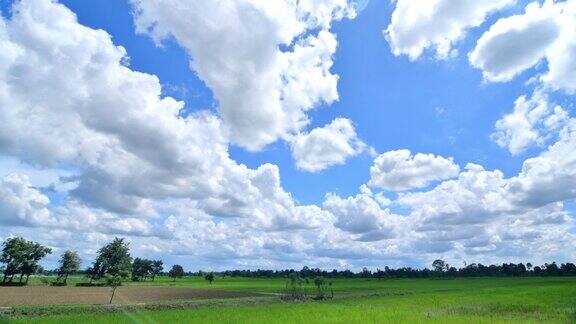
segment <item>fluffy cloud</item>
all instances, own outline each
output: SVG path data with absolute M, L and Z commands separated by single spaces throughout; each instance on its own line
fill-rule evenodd
M 245 0 L 237 1 L 132 0 L 136 12 L 135 19 L 137 31 L 151 35 L 158 43 L 171 35 L 191 56 L 191 67 L 213 92 L 218 102 L 218 109 L 234 142 L 251 150 L 257 150 L 280 138 L 286 138 L 297 132 L 308 123 L 306 111 L 322 103 L 331 103 L 338 99 L 337 86 L 338 77 L 330 72 L 337 43 L 335 36 L 329 31 L 332 21 L 354 16 L 353 7 L 346 0 L 266 1 Z
M 546 93 L 541 90 L 536 90 L 530 99 L 524 96 L 519 97 L 515 102 L 514 112 L 506 115 L 496 122 L 495 131 L 490 137 L 500 146 L 506 148 L 514 155 L 519 154 L 528 148 L 533 145 L 543 145 L 547 139 L 561 128 L 568 119 L 568 113 L 560 106 L 550 104 Z
M 541 6 L 536 2 L 529 4 L 526 8 L 525 13 L 498 20 L 478 41 L 476 46 L 469 56 L 471 64 L 475 67 L 482 70 L 485 80 L 496 82 L 509 81 L 522 72 L 534 66 L 544 59 L 548 62 L 548 70 L 540 78 L 544 83 L 554 89 L 562 89 L 569 93 L 576 91 L 576 79 L 573 72 L 576 65 L 576 41 L 573 36 L 576 31 L 576 1 L 555 2 L 551 0 L 547 0 Z
M 488 171 L 478 165 L 469 164 L 457 179 L 444 182 L 428 192 L 403 194 L 396 203 L 413 210 L 410 216 L 414 225 L 414 235 L 425 242 L 432 242 L 431 246 L 447 252 L 451 250 L 453 255 L 461 254 L 462 258 L 471 257 L 476 258 L 480 255 L 495 255 L 514 256 L 518 253 L 522 254 L 520 258 L 533 257 L 539 253 L 543 255 L 557 255 L 562 246 L 574 238 L 570 231 L 576 223 L 564 209 L 561 199 L 549 201 L 535 205 L 530 205 L 514 198 L 513 179 L 506 179 L 500 171 Z M 512 246 L 521 247 L 521 250 L 513 249 Z
M 431 182 L 451 178 L 455 176 L 459 173 L 459 167 L 455 164 L 451 158 L 419 153 L 414 155 L 408 150 L 398 150 L 384 153 L 376 158 L 373 165 L 370 170 L 371 176 L 369 184 L 374 187 L 392 191 L 401 191 L 425 187 Z
M 29 180 L 26 176 L 15 174 L 10 174 L 0 180 L 0 217 L 3 225 L 14 225 L 19 226 L 23 225 L 47 223 L 50 219 L 50 213 L 47 208 L 50 202 L 49 199 L 36 189 L 30 186 Z
M 328 194 L 323 204 L 324 209 L 332 212 L 336 219 L 334 226 L 347 232 L 357 235 L 357 240 L 362 241 L 377 241 L 392 238 L 400 234 L 398 231 L 407 229 L 399 226 L 402 222 L 401 216 L 394 215 L 387 209 L 383 209 L 369 190 L 365 188 L 361 193 L 354 197 L 342 198 L 334 194 Z
M 576 199 L 576 119 L 571 118 L 565 127 L 561 130 L 558 141 L 537 157 L 527 159 L 523 164 L 522 171 L 516 176 L 510 179 L 509 190 L 512 200 L 519 204 L 528 206 L 535 208 L 556 202 L 568 201 Z
M 387 152 L 374 161 L 371 185 L 392 191 L 426 187 L 433 181 L 447 180 L 425 192 L 393 194 L 372 191 L 363 185 L 359 194 L 344 198 L 330 193 L 321 206 L 300 204 L 282 187 L 279 168 L 267 163 L 253 169 L 238 163 L 228 156 L 230 122 L 205 111 L 182 116 L 183 103 L 162 95 L 160 83 L 156 76 L 131 70 L 125 49 L 114 45 L 109 34 L 80 25 L 72 12 L 50 0 L 24 0 L 16 2 L 10 18 L 0 18 L 0 161 L 4 166 L 33 176 L 3 173 L 0 182 L 0 238 L 19 234 L 49 244 L 58 252 L 71 247 L 83 251 L 85 260 L 91 260 L 96 248 L 116 235 L 128 236 L 135 254 L 187 264 L 193 255 L 194 267 L 293 267 L 309 264 L 325 267 L 398 266 L 446 255 L 449 261 L 467 259 L 483 262 L 500 261 L 522 250 L 536 262 L 575 256 L 564 248 L 575 238 L 570 232 L 575 223 L 565 210 L 562 202 L 576 199 L 575 124 L 569 119 L 558 134 L 559 140 L 540 155 L 526 161 L 520 174 L 508 179 L 499 171 L 489 171 L 478 165 L 470 165 L 458 175 L 459 168 L 451 159 L 406 151 Z M 338 18 L 333 1 L 298 1 L 298 10 L 320 14 L 298 16 L 297 21 L 322 31 L 285 31 L 287 24 L 268 29 L 272 35 L 286 35 L 287 50 L 274 55 L 295 56 L 289 61 L 307 71 L 313 70 L 307 57 L 318 57 L 316 51 L 331 42 L 330 21 Z M 328 142 L 332 152 L 349 152 L 359 150 L 360 145 L 348 120 L 339 120 L 305 135 L 305 144 Z M 215 4 L 202 4 L 231 11 L 229 18 L 218 21 L 234 23 L 240 7 L 249 9 L 241 23 L 249 23 L 261 15 L 291 20 L 274 11 L 276 3 L 237 2 L 219 7 Z M 314 78 L 293 75 L 292 92 L 328 91 L 333 88 L 311 87 Z M 214 63 L 215 79 L 238 81 L 236 73 L 227 80 L 221 58 L 204 61 L 204 74 L 213 71 L 205 64 Z M 316 165 L 335 162 L 303 154 L 310 163 Z M 271 67 L 261 60 L 253 62 L 254 71 Z M 242 52 L 242 40 L 236 52 L 240 57 L 266 53 Z M 206 14 L 205 24 L 215 18 Z M 236 34 L 221 33 L 219 39 Z M 327 142 L 326 132 L 335 131 Z
M 353 125 L 350 120 L 343 118 L 338 118 L 323 127 L 314 129 L 308 133 L 298 135 L 292 143 L 292 154 L 299 169 L 311 172 L 315 172 L 323 170 L 334 165 L 344 164 L 347 158 L 360 154 L 366 149 L 366 145 L 358 138 Z
M 39 190 L 32 186 L 28 177 L 20 174 L 9 174 L 0 180 L 0 218 L 3 226 L 39 227 L 84 232 L 97 232 L 102 233 L 144 236 L 153 234 L 152 226 L 144 219 L 128 217 L 120 217 L 119 215 L 91 209 L 77 203 L 72 203 L 66 206 L 56 207 L 52 206 L 49 198 Z
M 433 48 L 438 58 L 446 58 L 453 54 L 453 44 L 463 38 L 467 29 L 481 25 L 490 13 L 503 8 L 516 2 L 515 0 L 487 0 L 483 1 L 467 0 L 460 1 L 440 0 L 421 1 L 417 0 L 397 0 L 390 24 L 384 33 L 395 55 L 407 55 L 413 60 L 419 58 L 426 49 Z
M 254 170 L 233 161 L 228 154 L 228 141 L 219 118 L 207 112 L 198 112 L 185 117 L 179 116 L 184 104 L 169 97 L 161 97 L 161 87 L 157 77 L 131 70 L 127 65 L 126 50 L 112 43 L 110 35 L 101 30 L 94 30 L 78 24 L 75 15 L 62 5 L 46 0 L 26 0 L 15 3 L 12 17 L 0 24 L 0 42 L 6 45 L 0 67 L 0 106 L 11 108 L 0 110 L 0 154 L 11 156 L 39 166 L 48 167 L 66 165 L 76 170 L 72 175 L 66 174 L 65 181 L 74 184 L 70 194 L 70 204 L 77 202 L 113 215 L 131 217 L 158 217 L 157 201 L 165 199 L 189 199 L 195 201 L 197 207 L 216 216 L 256 217 L 264 227 L 276 229 L 317 226 L 315 218 L 325 216 L 313 206 L 298 206 L 280 186 L 279 172 L 275 166 L 264 165 Z M 89 211 L 76 209 L 80 213 Z

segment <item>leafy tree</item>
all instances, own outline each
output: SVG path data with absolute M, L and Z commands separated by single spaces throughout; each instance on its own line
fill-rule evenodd
M 436 272 L 442 272 L 449 269 L 449 265 L 443 260 L 439 259 L 437 259 L 433 261 L 432 266 Z
M 81 260 L 77 252 L 68 250 L 64 253 L 59 261 L 58 276 L 64 280 L 64 284 L 66 284 L 68 276 L 79 271 L 81 263 Z
M 136 258 L 132 264 L 132 280 L 137 281 L 144 280 L 149 277 L 153 280 L 162 272 L 163 268 L 163 262 L 160 260 L 153 260 L 138 258 Z
M 372 273 L 368 268 L 364 267 L 363 267 L 361 272 L 360 275 L 363 278 L 370 278 L 372 277 Z
M 100 279 L 108 275 L 113 277 L 122 276 L 128 273 L 129 278 L 132 265 L 132 259 L 129 253 L 129 244 L 122 238 L 115 238 L 112 242 L 99 249 L 98 256 L 91 269 L 92 274 L 91 279 Z
M 210 284 L 212 284 L 212 282 L 213 282 L 215 278 L 214 273 L 211 272 L 205 275 L 205 280 L 209 281 Z
M 153 261 L 145 259 L 137 258 L 135 258 L 132 265 L 132 280 L 135 281 L 145 280 L 145 278 L 149 276 L 152 271 L 152 265 Z
M 2 254 L 0 257 L 0 262 L 5 263 L 6 267 L 4 275 L 3 282 L 6 282 L 7 277 L 10 276 L 10 280 L 11 282 L 15 274 L 20 274 L 20 284 L 24 276 L 26 276 L 26 282 L 28 284 L 29 276 L 37 272 L 39 265 L 39 261 L 52 251 L 51 249 L 36 242 L 28 241 L 20 237 L 8 238 L 3 244 Z
M 152 261 L 150 274 L 152 278 L 152 281 L 154 281 L 155 277 L 161 274 L 163 270 L 163 262 L 160 260 L 155 260 L 153 261 Z
M 129 277 L 130 277 L 130 272 L 125 270 L 121 270 L 116 274 L 112 275 L 110 274 L 106 274 L 104 278 L 105 278 L 106 284 L 112 288 L 112 292 L 109 304 L 112 304 L 113 299 L 115 295 L 115 292 L 119 286 L 121 286 L 123 281 Z
M 0 258 L 0 262 L 6 264 L 4 271 L 3 284 L 10 276 L 10 281 L 12 281 L 13 277 L 17 274 L 23 262 L 24 258 L 24 250 L 26 249 L 27 241 L 20 237 L 16 237 L 7 239 L 2 245 L 3 249 Z
M 173 282 L 174 280 L 175 282 L 176 278 L 181 278 L 183 277 L 185 273 L 182 266 L 180 265 L 173 265 L 171 269 L 168 274 L 169 276 L 169 277 L 173 278 Z

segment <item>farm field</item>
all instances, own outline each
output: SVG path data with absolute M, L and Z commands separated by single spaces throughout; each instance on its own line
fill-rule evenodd
M 110 287 L 58 287 L 36 286 L 29 286 L 27 287 L 4 287 L 0 288 L 0 306 L 35 305 L 80 305 L 103 304 L 109 303 L 110 297 Z M 125 287 L 119 287 L 115 295 L 115 303 L 120 304 L 126 304 L 168 300 L 194 299 L 231 298 L 258 296 L 259 294 L 246 291 L 230 291 L 211 289 L 203 289 L 184 287 L 156 286 L 127 286 Z
M 419 279 L 338 279 L 333 281 L 335 299 L 319 302 L 283 302 L 276 296 L 270 293 L 278 292 L 284 285 L 283 279 L 218 278 L 211 286 L 199 278 L 187 278 L 174 282 L 166 278 L 159 278 L 154 282 L 131 284 L 119 289 L 187 289 L 191 292 L 196 290 L 217 292 L 269 293 L 255 305 L 252 297 L 234 298 L 229 302 L 219 299 L 204 300 L 203 304 L 193 305 L 179 309 L 149 310 L 127 310 L 108 314 L 99 310 L 97 314 L 86 307 L 79 313 L 72 308 L 69 315 L 47 316 L 42 317 L 28 316 L 5 317 L 3 322 L 12 323 L 155 323 L 178 322 L 207 323 L 285 323 L 308 322 L 331 323 L 400 322 L 463 323 L 492 323 L 496 322 L 539 323 L 574 323 L 576 319 L 576 277 L 527 277 L 523 278 Z M 0 287 L 0 295 L 10 291 Z M 63 287 L 42 287 L 46 289 L 60 289 Z M 64 306 L 50 306 L 56 311 Z M 71 287 L 67 289 L 94 289 Z M 191 296 L 200 300 L 203 296 Z M 126 303 L 118 298 L 118 303 Z M 25 306 L 32 310 L 35 306 Z

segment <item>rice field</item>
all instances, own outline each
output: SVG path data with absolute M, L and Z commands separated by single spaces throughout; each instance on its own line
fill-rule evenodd
M 256 300 L 251 297 L 228 300 L 205 300 L 183 306 L 176 304 L 156 310 L 132 308 L 120 308 L 113 312 L 98 310 L 66 308 L 58 309 L 67 306 L 51 306 L 55 313 L 66 314 L 55 316 L 4 316 L 3 321 L 9 323 L 188 323 L 376 323 L 384 322 L 424 323 L 576 323 L 576 277 L 527 277 L 521 278 L 414 279 L 392 279 L 386 280 L 368 279 L 342 279 L 334 281 L 335 299 L 326 301 L 284 302 L 274 294 L 284 286 L 284 279 L 219 278 L 211 285 L 201 278 L 187 278 L 174 282 L 167 278 L 159 278 L 154 282 L 140 283 L 136 285 L 145 286 L 184 287 L 218 291 L 264 293 L 267 297 Z M 35 314 L 33 306 L 21 306 L 30 308 L 29 314 Z

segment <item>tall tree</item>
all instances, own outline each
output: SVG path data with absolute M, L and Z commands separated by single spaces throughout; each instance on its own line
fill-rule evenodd
M 92 267 L 92 279 L 100 279 L 107 275 L 114 277 L 119 276 L 123 278 L 130 276 L 132 265 L 132 259 L 129 252 L 130 251 L 129 244 L 122 238 L 115 238 L 114 240 L 100 249 L 98 253 L 98 256 Z
M 176 278 L 182 278 L 184 275 L 185 274 L 182 266 L 180 265 L 173 265 L 171 269 L 168 274 L 169 276 L 169 277 L 173 278 L 173 282 L 174 280 L 175 282 Z
M 214 273 L 212 272 L 209 273 L 205 275 L 205 280 L 209 281 L 210 284 L 212 284 L 215 278 Z
M 26 283 L 28 283 L 30 275 L 35 274 L 38 268 L 40 260 L 44 258 L 47 255 L 52 253 L 51 249 L 40 244 L 36 242 L 28 241 L 25 247 L 23 263 L 22 263 L 20 271 L 21 272 L 20 281 L 21 282 L 23 276 L 26 276 Z
M 9 276 L 11 282 L 15 274 L 20 274 L 20 282 L 22 282 L 23 277 L 26 276 L 26 283 L 28 282 L 29 276 L 36 272 L 39 266 L 39 261 L 47 255 L 51 253 L 51 249 L 36 242 L 28 241 L 20 237 L 8 238 L 2 245 L 3 246 L 2 253 L 0 257 L 0 262 L 5 263 L 6 267 L 4 274 L 3 282 L 5 282 Z
M 139 258 L 135 258 L 132 265 L 132 280 L 135 281 L 146 280 L 144 279 L 150 275 L 151 275 L 153 261 L 151 260 Z
M 433 261 L 432 266 L 436 272 L 442 272 L 449 269 L 449 265 L 443 260 L 439 259 L 437 259 Z
M 156 280 L 155 279 L 155 277 L 161 274 L 163 270 L 163 262 L 160 260 L 154 260 L 153 262 L 152 260 L 150 275 L 151 273 L 152 281 Z
M 6 264 L 6 267 L 4 271 L 3 283 L 5 283 L 8 277 L 11 282 L 15 274 L 17 274 L 23 262 L 24 256 L 24 252 L 26 247 L 27 241 L 20 237 L 15 237 L 13 238 L 9 238 L 2 243 L 2 253 L 0 257 L 0 262 Z
M 66 284 L 68 276 L 79 271 L 81 263 L 81 260 L 77 252 L 68 250 L 64 253 L 59 261 L 58 276 L 64 279 L 64 284 Z

